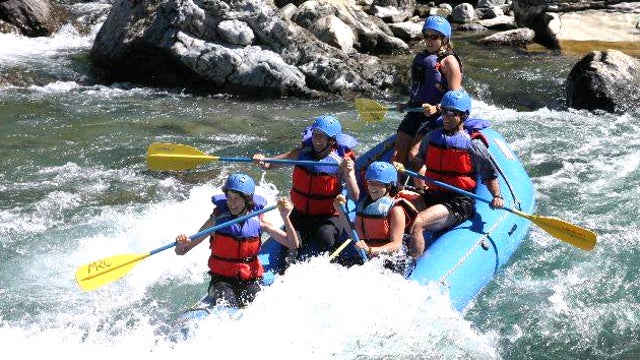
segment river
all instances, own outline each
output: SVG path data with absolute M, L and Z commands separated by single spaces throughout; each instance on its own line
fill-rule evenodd
M 580 55 L 481 47 L 473 43 L 478 34 L 456 34 L 453 39 L 464 61 L 467 89 L 474 97 L 474 115 L 490 119 L 523 162 L 536 187 L 536 214 L 556 217 L 597 232 L 598 244 L 592 252 L 580 251 L 534 227 L 507 267 L 501 270 L 463 314 L 453 310 L 444 295 L 368 265 L 347 270 L 320 258 L 296 265 L 259 296 L 238 321 L 216 316 L 204 320 L 190 341 L 174 341 L 168 325 L 206 290 L 206 245 L 180 258 L 168 250 L 145 259 L 118 281 L 94 291 L 81 292 L 74 279 L 75 270 L 83 264 L 117 254 L 144 253 L 171 242 L 179 233 L 194 234 L 211 211 L 210 195 L 228 174 L 241 170 L 261 180 L 261 190 L 272 196 L 288 194 L 290 168 L 262 173 L 256 166 L 240 163 L 211 163 L 183 174 L 156 173 L 146 169 L 145 154 L 148 144 L 159 141 L 188 144 L 212 155 L 250 156 L 257 151 L 272 155 L 289 150 L 299 141 L 301 132 L 318 114 L 331 113 L 341 118 L 345 131 L 359 138 L 361 153 L 395 131 L 402 115 L 390 112 L 383 122 L 369 123 L 358 118 L 352 99 L 322 100 L 273 99 L 245 100 L 223 94 L 196 96 L 173 89 L 146 88 L 130 84 L 86 85 L 89 52 L 100 22 L 79 33 L 70 23 L 51 38 L 30 39 L 13 35 L 0 35 L 0 71 L 13 80 L 0 86 L 0 341 L 4 353 L 29 357 L 164 359 L 193 356 L 336 359 L 640 359 L 640 177 L 640 111 L 616 115 L 573 110 L 564 106 L 563 82 Z M 71 5 L 80 14 L 99 13 L 108 5 L 99 2 Z M 403 97 L 379 99 L 389 105 Z

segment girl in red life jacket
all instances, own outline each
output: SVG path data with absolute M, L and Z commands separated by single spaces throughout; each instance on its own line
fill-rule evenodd
M 363 196 L 356 204 L 355 229 L 360 240 L 354 245 L 358 248 L 364 250 L 370 258 L 383 254 L 397 254 L 396 258 L 385 262 L 385 267 L 402 272 L 404 262 L 403 239 L 417 213 L 415 206 L 406 198 L 400 192 L 397 185 L 398 173 L 394 166 L 386 162 L 373 162 L 367 167 L 364 177 L 366 181 L 367 195 Z M 341 197 L 334 202 L 334 206 L 339 207 L 345 198 Z M 346 218 L 341 214 L 342 220 L 348 223 Z
M 343 191 L 343 183 L 351 198 L 359 198 L 359 190 L 355 174 L 353 159 L 354 155 L 352 149 L 357 143 L 353 138 L 343 133 L 340 122 L 336 117 L 329 115 L 323 115 L 315 119 L 310 128 L 311 137 L 305 136 L 301 145 L 290 151 L 273 157 L 277 159 L 307 160 L 316 161 L 316 165 L 297 165 L 293 167 L 292 186 L 290 194 L 294 207 L 290 217 L 293 224 L 300 233 L 302 243 L 297 255 L 299 259 L 331 251 L 337 247 L 337 242 L 343 230 L 343 226 L 333 206 L 333 199 Z M 266 157 L 262 154 L 254 154 L 253 161 L 264 169 L 275 168 L 275 164 L 263 161 Z
M 289 218 L 293 205 L 284 197 L 278 200 L 278 209 L 285 225 L 285 231 L 267 221 L 260 215 L 240 223 L 219 229 L 210 236 L 210 245 L 211 253 L 208 263 L 211 279 L 208 290 L 212 304 L 225 304 L 232 307 L 241 307 L 251 303 L 260 289 L 259 282 L 264 271 L 258 257 L 260 250 L 262 233 L 266 232 L 274 239 L 290 249 L 296 249 L 300 243 L 296 232 Z M 224 195 L 213 196 L 212 200 L 216 206 L 209 219 L 205 221 L 200 230 L 206 229 L 263 208 L 267 201 L 259 195 L 255 195 L 255 182 L 246 174 L 234 174 L 229 176 L 223 187 Z M 183 255 L 202 242 L 207 235 L 190 240 L 184 233 L 176 237 L 177 244 L 175 251 L 177 255 Z

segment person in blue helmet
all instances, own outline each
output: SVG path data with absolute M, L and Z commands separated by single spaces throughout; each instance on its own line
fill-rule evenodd
M 258 257 L 262 242 L 261 236 L 264 231 L 287 248 L 294 249 L 299 246 L 299 238 L 289 218 L 293 205 L 285 198 L 279 198 L 278 209 L 284 223 L 284 230 L 267 221 L 260 215 L 240 223 L 219 229 L 209 236 L 211 253 L 208 261 L 209 273 L 211 277 L 208 289 L 208 294 L 213 304 L 222 304 L 233 307 L 244 307 L 252 301 L 260 290 L 260 280 L 264 271 Z M 212 197 L 212 201 L 215 207 L 212 213 L 202 226 L 202 230 L 264 208 L 267 202 L 265 198 L 255 194 L 255 181 L 246 174 L 237 173 L 229 176 L 222 188 L 223 193 Z M 190 240 L 184 233 L 176 237 L 177 244 L 175 251 L 177 255 L 183 255 L 202 242 L 207 236 Z
M 359 239 L 355 244 L 355 248 L 362 249 L 371 258 L 383 256 L 385 267 L 402 273 L 405 254 L 403 241 L 406 234 L 409 230 L 418 211 L 413 202 L 420 194 L 401 189 L 398 183 L 398 173 L 396 169 L 391 163 L 381 161 L 371 162 L 364 173 L 365 187 L 366 191 L 362 192 L 361 198 L 356 203 L 354 227 Z M 340 204 L 345 202 L 344 198 L 338 197 L 334 203 L 335 208 L 339 208 Z M 348 221 L 344 215 L 340 214 L 343 221 L 348 225 Z
M 480 130 L 487 126 L 486 121 L 469 118 L 471 107 L 471 97 L 462 89 L 446 92 L 441 102 L 442 112 L 442 126 L 428 133 L 421 142 L 417 160 L 419 167 L 418 173 L 427 177 L 450 185 L 469 192 L 475 192 L 478 177 L 486 185 L 493 197 L 490 204 L 491 208 L 502 208 L 504 204 L 499 183 L 497 170 L 488 151 L 488 142 Z M 475 203 L 474 199 L 435 185 L 428 185 L 423 180 L 415 178 L 413 183 L 424 191 L 424 210 L 420 211 L 416 217 L 410 232 L 411 238 L 410 247 L 411 255 L 417 258 L 425 251 L 424 230 L 436 231 L 449 229 L 472 217 L 475 212 Z
M 356 199 L 360 196 L 355 174 L 354 153 L 353 148 L 358 144 L 354 138 L 342 132 L 340 121 L 333 115 L 323 115 L 316 118 L 312 125 L 305 130 L 302 143 L 291 151 L 278 155 L 272 158 L 317 161 L 316 165 L 296 165 L 293 169 L 290 197 L 294 207 L 290 217 L 293 224 L 300 233 L 301 245 L 298 252 L 298 260 L 334 250 L 344 228 L 333 205 L 334 198 L 346 188 L 350 198 Z M 253 156 L 253 161 L 264 169 L 271 169 L 275 167 L 273 163 L 265 163 L 263 154 L 258 153 Z
M 398 110 L 403 112 L 405 108 L 422 108 L 424 112 L 408 112 L 398 127 L 392 161 L 401 163 L 408 168 L 415 168 L 414 161 L 418 151 L 420 141 L 427 131 L 434 128 L 433 122 L 440 116 L 440 103 L 443 96 L 447 91 L 462 88 L 462 65 L 460 59 L 454 50 L 451 40 L 452 31 L 450 23 L 442 16 L 429 16 L 424 23 L 422 31 L 425 41 L 425 49 L 414 56 L 411 68 L 411 80 L 409 92 L 409 102 L 405 104 L 398 104 Z

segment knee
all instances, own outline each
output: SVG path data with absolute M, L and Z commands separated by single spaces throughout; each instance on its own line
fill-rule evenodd
M 324 226 L 319 228 L 316 234 L 317 240 L 322 247 L 327 250 L 335 243 L 336 237 L 336 232 L 334 227 Z
M 413 233 L 416 229 L 421 230 L 425 228 L 427 221 L 427 214 L 423 211 L 424 212 L 419 212 L 416 216 L 411 227 Z

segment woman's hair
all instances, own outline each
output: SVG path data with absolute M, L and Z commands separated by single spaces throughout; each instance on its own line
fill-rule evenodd
M 454 52 L 454 47 L 452 41 L 445 38 L 443 40 L 443 45 L 438 52 L 439 55 L 441 55 L 447 52 Z
M 391 197 L 395 197 L 400 191 L 401 189 L 398 185 L 394 184 L 387 184 L 386 186 L 388 195 Z

